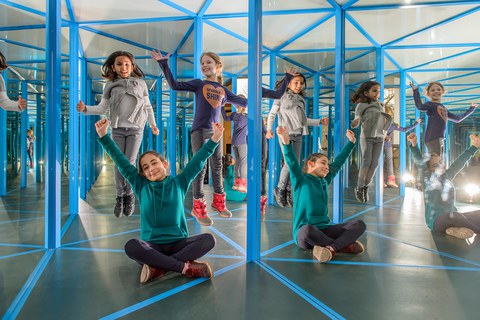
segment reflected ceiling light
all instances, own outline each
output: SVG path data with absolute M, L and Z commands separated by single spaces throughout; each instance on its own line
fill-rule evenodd
M 472 197 L 479 193 L 480 189 L 477 185 L 473 184 L 469 184 L 465 186 L 465 190 L 470 197 Z

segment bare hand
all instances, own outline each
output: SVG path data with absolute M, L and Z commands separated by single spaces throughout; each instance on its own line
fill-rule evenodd
M 356 141 L 356 138 L 354 132 L 351 130 L 347 130 L 346 133 L 346 135 L 349 141 L 353 143 L 357 142 Z
M 159 135 L 159 130 L 156 125 L 152 125 L 151 128 L 153 134 L 155 135 Z
M 478 148 L 480 148 L 480 136 L 475 134 L 471 134 L 470 137 L 472 145 L 473 145 Z
M 422 118 L 418 118 L 416 121 L 417 123 L 421 123 L 422 122 Z
M 170 57 L 171 53 L 165 54 L 167 55 L 161 55 L 163 54 L 159 51 L 161 50 L 155 50 L 155 49 L 150 52 L 152 58 L 157 61 L 164 60 L 168 59 Z
M 20 95 L 19 97 L 18 102 L 18 107 L 20 111 L 22 111 L 26 109 L 27 107 L 27 100 L 23 99 Z
M 283 126 L 278 126 L 276 130 L 277 134 L 278 135 L 281 142 L 285 145 L 286 145 L 290 144 L 289 133 L 287 128 Z
M 78 112 L 83 112 L 85 108 L 85 105 L 81 99 L 77 104 L 76 107 Z
M 410 133 L 407 137 L 407 141 L 408 141 L 413 145 L 411 146 L 416 147 L 417 143 L 417 137 L 415 133 L 416 132 L 414 132 Z
M 103 118 L 95 123 L 95 126 L 97 133 L 99 136 L 101 138 L 107 134 L 108 128 L 110 124 L 109 120 L 107 118 Z
M 296 67 L 292 66 L 288 67 L 285 67 L 284 72 L 293 76 L 294 76 L 298 75 L 298 71 Z
M 410 82 L 410 86 L 412 90 L 418 90 L 419 87 L 414 85 L 413 82 Z
M 216 143 L 218 143 L 221 139 L 223 136 L 224 129 L 222 125 L 219 123 L 212 122 L 213 136 L 212 134 L 211 140 Z
M 269 139 L 273 138 L 274 135 L 272 130 L 267 130 L 266 134 L 265 135 L 266 138 Z
M 477 108 L 478 106 L 478 104 L 474 103 L 473 104 L 472 102 L 471 107 Z
M 328 125 L 329 123 L 329 118 L 327 117 L 325 117 L 321 119 L 320 123 L 323 125 Z
M 360 118 L 356 118 L 352 121 L 351 126 L 353 128 L 357 128 L 359 126 L 360 122 Z

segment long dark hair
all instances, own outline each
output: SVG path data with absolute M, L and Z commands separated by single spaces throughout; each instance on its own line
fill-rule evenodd
M 141 165 L 141 161 L 143 157 L 149 154 L 158 158 L 163 162 L 165 159 L 162 155 L 155 151 L 151 150 L 144 152 L 138 159 L 138 163 L 137 168 L 139 173 L 144 176 L 144 174 L 143 169 Z
M 8 65 L 5 57 L 1 51 L 0 52 L 0 71 L 2 71 L 8 68 L 9 65 Z
M 365 92 L 368 92 L 372 87 L 376 85 L 380 85 L 378 82 L 374 81 L 367 81 L 363 83 L 355 93 L 352 98 L 352 102 L 355 103 L 370 103 L 371 99 L 365 95 Z
M 142 78 L 146 76 L 145 75 L 135 62 L 134 56 L 130 53 L 125 51 L 116 51 L 110 54 L 105 62 L 102 66 L 101 71 L 102 69 L 102 77 L 111 81 L 115 80 L 118 76 L 111 67 L 115 64 L 116 57 L 124 56 L 130 59 L 133 66 L 132 77 Z
M 295 77 L 299 77 L 303 78 L 304 84 L 302 90 L 298 93 L 303 97 L 305 97 L 306 79 L 304 75 L 300 73 L 297 73 L 292 79 L 292 81 Z M 276 81 L 274 88 L 275 90 L 279 89 L 283 81 L 285 81 L 285 77 L 284 79 Z M 288 87 L 288 84 L 287 85 Z
M 233 156 L 230 154 L 225 154 L 223 157 L 223 168 L 222 173 L 224 178 L 227 174 L 228 170 L 227 171 L 228 166 L 232 165 L 233 160 Z

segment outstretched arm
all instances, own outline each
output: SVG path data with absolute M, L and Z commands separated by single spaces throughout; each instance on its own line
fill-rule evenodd
M 284 157 L 285 162 L 289 168 L 290 172 L 290 176 L 293 190 L 298 184 L 303 178 L 303 173 L 293 148 L 293 146 L 290 142 L 288 129 L 282 126 L 278 126 L 276 130 L 278 136 L 283 145 Z
M 420 124 L 422 120 L 421 118 L 418 118 L 413 125 L 404 127 L 398 126 L 393 130 L 396 130 L 402 132 L 408 132 L 412 130 Z
M 447 176 L 449 179 L 453 179 L 465 166 L 468 161 L 474 156 L 480 146 L 480 136 L 473 134 L 471 134 L 470 137 L 472 145 L 461 154 L 450 166 L 446 171 Z
M 0 73 L 0 107 L 6 111 L 10 111 L 21 112 L 27 108 L 27 101 L 20 96 L 19 97 L 18 101 L 14 101 L 10 100 L 7 94 L 3 77 L 2 77 Z
M 277 114 L 280 107 L 279 105 L 279 101 L 277 100 L 275 100 L 273 105 L 271 109 L 267 118 L 267 125 L 266 129 L 267 129 L 266 135 L 265 135 L 267 139 L 269 139 L 273 138 L 273 124 L 275 120 Z
M 450 112 L 448 112 L 448 119 L 452 121 L 453 122 L 458 123 L 462 121 L 469 116 L 474 112 L 478 105 L 479 104 L 476 104 L 472 103 L 468 110 L 465 113 L 457 115 Z
M 265 98 L 275 99 L 279 99 L 282 97 L 286 90 L 292 78 L 298 74 L 296 69 L 295 67 L 291 67 L 287 69 L 285 69 L 285 75 L 281 83 L 280 87 L 276 90 L 267 89 L 262 87 L 262 97 Z
M 348 158 L 351 154 L 355 146 L 356 138 L 354 132 L 350 130 L 347 130 L 346 135 L 349 141 L 344 147 L 340 153 L 335 157 L 334 161 L 330 164 L 329 168 L 329 172 L 325 178 L 329 184 L 338 173 L 341 169 Z
M 178 91 L 186 91 L 195 92 L 198 87 L 198 81 L 202 80 L 194 80 L 186 82 L 176 81 L 173 76 L 173 75 L 168 65 L 168 59 L 171 54 L 162 55 L 159 50 L 151 50 L 151 57 L 158 62 L 159 65 L 162 70 L 167 81 L 171 89 Z
M 413 82 L 410 82 L 410 87 L 412 88 L 413 92 L 414 100 L 416 108 L 421 111 L 425 111 L 429 109 L 427 105 L 423 103 L 420 97 L 419 88 L 419 87 L 414 85 Z
M 419 149 L 417 145 L 417 137 L 414 131 L 407 136 L 407 141 L 409 141 L 411 145 L 410 144 L 410 148 L 412 152 L 412 156 L 414 160 L 414 161 L 417 165 L 421 165 L 423 161 L 423 158 Z

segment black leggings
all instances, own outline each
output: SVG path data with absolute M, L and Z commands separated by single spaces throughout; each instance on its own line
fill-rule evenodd
M 130 239 L 125 245 L 125 252 L 128 257 L 136 261 L 140 264 L 146 264 L 150 266 L 168 271 L 173 271 L 181 273 L 184 267 L 185 262 L 195 260 L 209 252 L 215 245 L 216 240 L 212 234 L 206 233 L 182 239 L 176 242 L 165 244 L 156 244 L 151 242 L 147 242 L 139 239 Z
M 434 223 L 434 231 L 436 232 L 445 233 L 446 229 L 450 227 L 464 227 L 473 230 L 475 234 L 480 234 L 480 210 L 461 213 L 455 212 L 448 214 L 443 214 L 437 217 Z
M 356 241 L 366 230 L 366 226 L 364 222 L 360 220 L 355 220 L 339 224 L 331 225 L 324 229 L 320 229 L 312 225 L 305 225 L 300 228 L 297 234 L 297 242 L 300 247 L 304 249 L 311 249 L 315 246 L 320 246 L 324 247 L 330 245 L 336 252 Z

